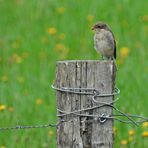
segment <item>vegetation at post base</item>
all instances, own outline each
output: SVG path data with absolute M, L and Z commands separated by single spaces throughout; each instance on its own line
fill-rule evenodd
M 0 127 L 19 125 L 36 125 L 52 123 L 56 123 L 56 103 L 55 94 L 50 85 L 54 82 L 56 61 L 60 60 L 85 59 L 97 60 L 101 57 L 96 52 L 93 47 L 93 34 L 91 27 L 96 21 L 101 20 L 107 22 L 111 27 L 116 38 L 117 48 L 117 63 L 118 69 L 116 77 L 116 85 L 121 89 L 120 99 L 116 104 L 117 107 L 126 113 L 143 115 L 147 117 L 148 95 L 147 91 L 148 89 L 148 45 L 147 41 L 148 35 L 148 17 L 147 0 L 138 1 L 124 0 L 102 1 L 94 0 L 90 1 L 82 0 L 49 0 L 45 1 L 33 0 L 18 0 L 8 1 L 0 0 L 0 88 Z M 56 147 L 56 128 L 43 128 L 41 129 L 34 129 L 11 131 L 0 131 L 0 148 L 37 148 Z M 114 131 L 115 139 L 115 147 L 145 148 L 148 147 L 148 122 L 141 124 L 137 128 L 133 125 L 128 125 L 115 121 Z

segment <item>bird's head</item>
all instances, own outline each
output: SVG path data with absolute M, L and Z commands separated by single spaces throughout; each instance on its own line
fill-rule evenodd
M 92 27 L 92 31 L 93 30 L 96 32 L 98 32 L 104 29 L 105 30 L 109 30 L 109 28 L 107 24 L 102 22 L 98 22 Z

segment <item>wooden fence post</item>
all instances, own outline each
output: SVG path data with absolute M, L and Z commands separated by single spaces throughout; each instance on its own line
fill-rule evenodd
M 101 123 L 95 118 L 70 114 L 69 115 L 60 117 L 58 118 L 59 122 L 62 119 L 66 121 L 59 125 L 57 129 L 57 147 L 60 148 L 113 148 L 113 119 L 108 119 L 103 123 Z M 113 61 L 96 61 L 87 60 L 83 61 L 61 61 L 57 62 L 56 75 L 56 81 L 55 86 L 59 88 L 65 87 L 68 88 L 93 88 L 97 89 L 100 94 L 113 93 L 114 89 L 115 81 L 115 65 Z M 61 110 L 66 112 L 70 112 L 83 109 L 92 107 L 98 105 L 102 105 L 101 101 L 102 102 L 109 103 L 113 101 L 114 96 L 102 97 L 97 97 L 95 98 L 98 103 L 94 102 L 91 95 L 82 95 L 59 91 L 57 89 L 56 93 L 57 101 L 57 108 Z M 84 111 L 79 112 L 79 114 L 96 115 L 112 115 L 112 108 L 108 106 L 103 106 L 103 107 L 95 109 Z M 62 114 L 59 110 L 57 114 Z

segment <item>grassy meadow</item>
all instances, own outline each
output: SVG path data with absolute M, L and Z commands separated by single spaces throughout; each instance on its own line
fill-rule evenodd
M 0 127 L 19 125 L 24 125 L 45 124 L 49 122 L 56 123 L 56 104 L 55 93 L 50 86 L 53 82 L 55 78 L 55 71 L 56 61 L 61 60 L 87 60 L 85 59 L 96 60 L 100 58 L 93 47 L 93 33 L 90 27 L 99 20 L 107 22 L 111 27 L 117 42 L 117 62 L 118 68 L 116 84 L 121 90 L 120 99 L 116 104 L 117 107 L 126 113 L 148 116 L 148 33 L 148 4 L 147 0 L 136 1 L 132 0 L 101 0 L 103 1 L 95 0 L 90 1 L 84 0 L 48 0 L 44 1 L 38 0 L 0 0 Z M 54 128 L 43 129 L 34 129 L 11 131 L 0 131 L 0 148 L 56 148 L 56 132 Z M 117 122 L 115 122 L 115 148 L 123 147 L 132 148 L 148 148 L 148 122 L 141 124 L 137 127 Z

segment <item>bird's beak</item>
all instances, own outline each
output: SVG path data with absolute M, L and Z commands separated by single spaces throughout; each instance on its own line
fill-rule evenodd
M 96 29 L 95 28 L 94 25 L 91 29 L 92 30 Z

